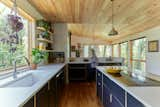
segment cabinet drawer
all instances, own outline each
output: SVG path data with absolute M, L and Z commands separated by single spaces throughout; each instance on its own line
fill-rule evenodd
M 96 73 L 97 81 L 99 80 L 102 81 L 102 73 L 101 72 L 97 70 L 97 75 Z
M 131 95 L 127 93 L 127 107 L 145 107 L 141 102 L 136 99 Z

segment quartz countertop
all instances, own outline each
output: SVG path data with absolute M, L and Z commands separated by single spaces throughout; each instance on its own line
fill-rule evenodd
M 88 61 L 69 61 L 68 64 L 90 64 L 92 62 Z M 114 61 L 98 61 L 98 63 L 120 63 L 122 62 Z
M 53 65 L 48 65 L 40 67 L 36 70 L 31 70 L 24 73 L 39 73 L 37 74 L 41 75 L 41 79 L 36 83 L 33 86 L 29 87 L 16 87 L 12 88 L 14 87 L 8 88 L 0 88 L 0 107 L 21 107 L 32 97 L 45 85 L 48 81 L 62 69 L 65 65 L 66 64 L 51 64 Z
M 109 74 L 105 72 L 106 68 L 106 67 L 99 66 L 96 68 L 100 71 L 114 82 L 121 87 L 127 92 L 129 93 L 142 103 L 147 107 L 160 107 L 160 103 L 158 99 L 160 98 L 160 86 L 129 86 L 123 82 L 120 81 L 114 77 Z

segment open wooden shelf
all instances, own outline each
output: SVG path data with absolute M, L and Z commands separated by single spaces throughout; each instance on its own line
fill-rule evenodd
M 37 27 L 37 30 L 43 31 L 47 31 L 50 35 L 52 35 L 54 34 L 50 31 L 49 31 L 42 27 Z
M 42 50 L 40 51 L 49 52 L 54 52 L 54 50 Z
M 49 43 L 53 44 L 53 41 L 51 40 L 46 39 L 42 38 L 37 38 L 38 41 Z

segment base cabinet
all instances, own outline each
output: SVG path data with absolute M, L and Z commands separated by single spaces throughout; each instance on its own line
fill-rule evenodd
M 110 79 L 105 75 L 101 74 L 101 72 L 97 71 L 97 94 L 99 98 L 102 102 L 104 107 L 146 107 L 143 104 L 131 95 L 128 93 L 122 88 Z M 101 81 L 102 79 L 102 83 Z M 101 88 L 102 86 L 102 90 Z M 101 96 L 102 94 L 102 98 Z
M 32 98 L 27 102 L 27 103 L 22 106 L 25 107 L 58 107 L 59 100 L 65 84 L 65 69 L 61 69 L 53 78 L 40 89 L 41 90 L 37 92 L 35 96 L 37 96 Z M 36 104 L 35 102 L 36 100 Z M 37 106 L 34 106 L 35 105 Z
M 125 90 L 121 89 L 121 87 L 116 86 L 116 88 L 114 89 L 112 86 L 114 86 L 115 86 L 115 84 L 111 82 L 108 78 L 104 77 L 102 78 L 106 81 L 103 82 L 103 103 L 104 107 L 125 107 L 125 104 L 122 103 L 124 103 L 125 99 L 125 92 L 123 96 L 123 92 Z M 121 90 L 122 92 L 121 91 L 122 94 L 117 95 L 115 91 L 121 92 L 118 90 Z M 111 86 L 106 85 L 109 83 L 111 84 L 109 85 L 113 85 Z M 124 101 L 123 100 L 124 98 Z
M 57 103 L 56 98 L 56 78 L 54 77 L 50 80 L 49 85 L 50 85 L 49 88 L 50 86 L 49 93 L 49 107 L 57 107 L 57 105 L 56 101 Z
M 48 107 L 49 105 L 49 98 L 48 95 L 49 97 L 48 85 L 47 83 L 36 95 L 36 107 Z
M 103 87 L 102 82 L 102 73 L 99 71 L 97 71 L 96 76 L 97 77 L 96 82 L 97 90 L 97 94 L 98 98 L 102 101 L 102 96 L 103 98 L 102 93 L 103 93 L 102 90 Z
M 127 107 L 145 107 L 145 106 L 131 95 L 128 93 L 127 94 Z
M 111 93 L 109 89 L 104 85 L 103 86 L 103 103 L 104 107 L 109 107 L 110 105 L 110 95 Z
M 34 97 L 32 97 L 26 104 L 25 103 L 23 107 L 34 107 Z

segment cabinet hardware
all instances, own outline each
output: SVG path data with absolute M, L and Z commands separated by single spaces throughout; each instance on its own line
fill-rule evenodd
M 100 73 L 98 73 L 98 76 L 100 76 Z
M 102 83 L 98 82 L 98 86 L 101 86 L 101 84 Z
M 110 94 L 110 103 L 112 103 L 112 94 Z

